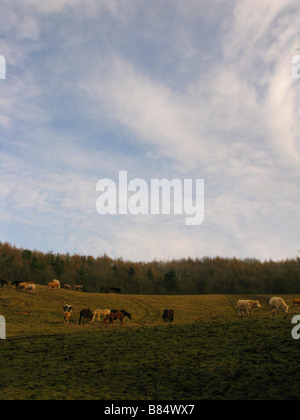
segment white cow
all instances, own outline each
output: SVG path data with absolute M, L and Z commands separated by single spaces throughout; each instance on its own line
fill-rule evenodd
M 285 313 L 287 314 L 289 310 L 289 306 L 287 305 L 286 304 L 282 298 L 278 297 L 274 297 L 270 299 L 269 304 L 271 306 L 273 315 L 274 314 L 276 310 L 278 314 L 280 311 L 281 310 Z
M 55 279 L 51 282 L 58 285 L 58 288 L 60 288 L 60 281 L 56 279 Z
M 254 309 L 255 308 L 261 308 L 259 301 L 245 300 L 239 300 L 237 304 L 237 310 L 238 308 L 239 316 L 242 317 L 243 315 L 243 313 L 247 313 L 249 317 L 250 316 L 251 316 Z
M 36 285 L 34 284 L 27 284 L 26 291 L 26 292 L 31 291 L 29 292 L 34 293 L 36 289 Z

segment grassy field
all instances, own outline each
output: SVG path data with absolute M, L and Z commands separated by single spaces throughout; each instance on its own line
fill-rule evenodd
M 1 399 L 42 399 L 169 400 L 236 399 L 300 399 L 300 364 L 299 357 L 300 341 L 292 340 L 292 316 L 300 313 L 300 307 L 293 307 L 292 298 L 300 296 L 282 296 L 291 307 L 290 315 L 272 316 L 268 307 L 269 296 L 234 296 L 230 295 L 198 296 L 148 296 L 80 293 L 66 290 L 52 290 L 39 285 L 35 294 L 19 292 L 11 287 L 0 289 L 0 314 L 6 318 L 7 328 L 7 340 L 0 340 L 1 363 L 0 368 L 0 383 Z M 85 325 L 78 325 L 79 311 L 84 308 L 125 309 L 132 314 L 132 320 L 125 319 L 123 328 L 118 323 L 105 327 L 97 322 Z M 256 311 L 252 319 L 239 319 L 235 308 L 238 298 L 260 299 L 262 309 Z M 62 305 L 66 303 L 72 304 L 74 309 L 70 325 L 63 325 Z M 164 325 L 161 318 L 164 308 L 174 308 L 176 321 L 170 325 Z

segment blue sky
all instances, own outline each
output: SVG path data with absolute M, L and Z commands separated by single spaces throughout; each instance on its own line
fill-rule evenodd
M 7 60 L 6 80 L 0 80 L 0 240 L 21 247 L 45 251 L 77 253 L 96 256 L 106 254 L 136 261 L 211 256 L 269 259 L 275 260 L 296 257 L 300 247 L 299 197 L 300 153 L 299 97 L 300 82 L 291 77 L 293 56 L 300 45 L 299 3 L 282 0 L 245 0 L 241 1 L 201 0 L 55 0 L 48 2 L 37 0 L 1 0 L 0 33 L 0 54 Z M 184 215 L 100 216 L 96 211 L 97 181 L 102 178 L 117 180 L 121 170 L 127 170 L 129 179 L 140 178 L 150 182 L 154 178 L 205 179 L 205 220 L 201 226 L 184 226 Z

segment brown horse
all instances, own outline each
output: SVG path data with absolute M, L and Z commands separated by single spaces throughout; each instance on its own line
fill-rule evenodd
M 171 310 L 165 309 L 167 310 L 164 310 L 162 318 L 163 318 L 164 322 L 170 321 L 168 322 L 173 322 L 174 318 L 174 310 L 170 309 Z
M 125 318 L 127 316 L 130 320 L 132 319 L 131 314 L 124 310 L 125 309 L 119 310 L 113 309 L 112 308 L 111 313 L 122 312 L 124 315 Z
M 112 312 L 108 315 L 107 315 L 103 322 L 105 326 L 106 325 L 108 321 L 109 322 L 113 323 L 113 321 L 119 319 L 120 321 L 121 327 L 123 324 L 124 314 L 121 312 Z
M 91 321 L 93 318 L 93 314 L 91 310 L 89 309 L 82 309 L 80 313 L 79 324 L 81 324 L 81 319 L 83 324 L 84 324 L 85 319 L 87 323 L 88 319 L 89 320 Z

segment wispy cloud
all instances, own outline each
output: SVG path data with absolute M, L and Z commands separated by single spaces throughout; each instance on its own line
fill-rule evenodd
M 22 246 L 95 254 L 106 253 L 133 259 L 145 259 L 213 255 L 271 258 L 294 256 L 298 249 L 299 227 L 299 103 L 297 83 L 291 76 L 291 60 L 299 35 L 296 4 L 281 0 L 231 2 L 213 1 L 163 1 L 150 4 L 146 1 L 129 0 L 126 5 L 118 1 L 62 0 L 48 3 L 32 0 L 11 2 L 4 0 L 0 20 L 0 52 L 8 60 L 8 76 L 0 88 L 1 206 L 2 219 L 0 227 L 3 239 Z M 102 177 L 117 178 L 119 170 L 128 170 L 130 177 L 149 178 L 205 178 L 205 223 L 196 229 L 186 228 L 179 217 L 100 217 L 96 212 L 96 181 Z

